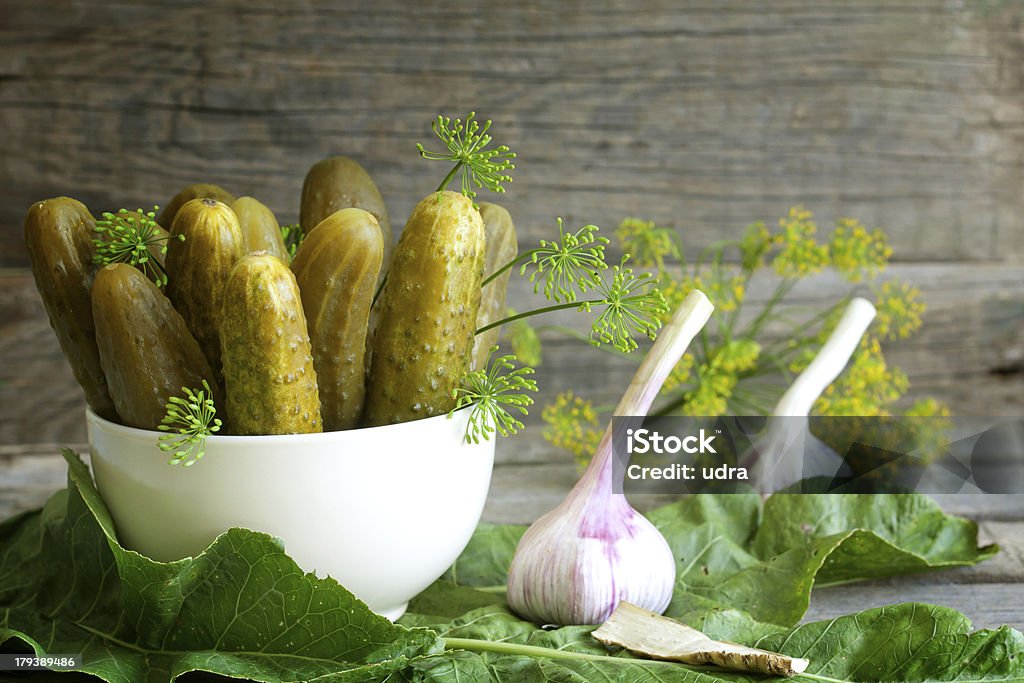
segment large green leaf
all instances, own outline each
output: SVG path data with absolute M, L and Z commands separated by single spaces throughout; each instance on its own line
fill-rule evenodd
M 325 675 L 332 681 L 367 681 L 406 668 L 411 658 L 440 650 L 441 644 L 431 631 L 399 627 L 376 615 L 335 581 L 304 574 L 271 536 L 241 529 L 227 531 L 197 558 L 162 564 L 120 547 L 113 534 L 113 525 L 84 465 L 74 453 L 64 451 L 69 465 L 69 488 L 53 497 L 39 515 L 24 517 L 17 529 L 5 528 L 7 540 L 0 554 L 0 642 L 14 636 L 28 643 L 37 653 L 83 653 L 83 670 L 111 682 L 169 681 L 188 671 L 205 671 L 261 681 L 309 681 Z
M 954 610 L 922 604 L 904 603 L 789 629 L 778 629 L 759 638 L 747 640 L 747 644 L 810 660 L 808 671 L 790 680 L 835 683 L 850 681 L 949 681 L 976 682 L 1024 680 L 1024 635 L 1010 627 L 971 633 L 969 621 Z M 765 678 L 634 658 L 623 651 L 610 653 L 590 637 L 591 627 L 565 627 L 551 631 L 537 629 L 498 606 L 478 609 L 452 621 L 433 625 L 445 639 L 474 648 L 418 659 L 405 674 L 407 680 L 440 683 L 482 680 L 515 681 L 583 681 L 606 680 L 660 683 L 710 683 L 716 681 L 757 681 Z M 518 646 L 535 649 L 529 655 L 501 652 Z M 569 659 L 578 655 L 589 659 Z
M 974 564 L 998 552 L 995 546 L 977 548 L 977 526 L 971 521 L 946 515 L 930 498 L 909 494 L 886 495 L 778 495 L 770 497 L 761 508 L 757 495 L 695 496 L 653 511 L 649 516 L 667 538 L 677 559 L 677 586 L 667 614 L 709 632 L 713 638 L 734 639 L 751 631 L 733 632 L 743 621 L 727 618 L 727 632 L 718 632 L 706 621 L 720 609 L 741 610 L 757 622 L 787 626 L 797 623 L 808 607 L 811 590 L 815 584 L 860 580 Z

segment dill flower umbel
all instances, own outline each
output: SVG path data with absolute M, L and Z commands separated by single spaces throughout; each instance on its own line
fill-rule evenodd
M 679 247 L 674 238 L 674 233 L 671 229 L 657 226 L 654 221 L 645 221 L 635 218 L 625 218 L 616 229 L 616 236 L 625 251 L 629 253 L 636 264 L 641 267 L 657 267 L 659 271 L 664 269 L 665 259 L 670 257 L 676 259 L 682 258 Z
M 514 355 L 524 364 L 528 366 L 536 366 L 542 363 L 542 346 L 536 329 L 525 319 L 518 319 L 509 324 L 508 329 L 509 342 Z M 508 307 L 507 316 L 511 317 L 517 315 L 517 310 Z
M 777 242 L 763 221 L 757 221 L 747 226 L 739 245 L 743 269 L 747 271 L 755 271 L 764 265 L 766 255 Z
M 844 373 L 831 385 L 826 390 L 815 404 L 815 412 L 821 415 L 844 416 L 869 416 L 890 415 L 889 406 L 903 395 L 909 387 L 909 381 L 905 373 L 899 369 L 889 367 L 882 353 L 879 340 L 873 337 L 864 340 L 854 355 Z
M 542 420 L 548 425 L 544 428 L 543 436 L 556 447 L 568 450 L 581 465 L 585 464 L 597 447 L 603 435 L 598 414 L 591 402 L 577 396 L 571 390 L 559 394 L 553 403 L 547 405 L 542 411 Z
M 813 214 L 801 206 L 790 208 L 788 216 L 779 220 L 781 232 L 779 239 L 780 249 L 772 261 L 773 268 L 781 276 L 787 278 L 799 278 L 821 272 L 829 263 L 828 246 L 817 243 L 814 237 L 817 231 L 817 227 L 813 220 Z
M 877 330 L 880 337 L 890 340 L 907 338 L 920 328 L 922 321 L 921 317 L 925 310 L 925 304 L 920 300 L 921 294 L 920 290 L 905 283 L 890 281 L 884 283 L 876 290 Z
M 864 226 L 854 219 L 842 218 L 838 222 L 829 245 L 833 267 L 850 282 L 858 282 L 866 277 L 872 278 L 885 268 L 892 253 L 885 233 L 878 229 L 869 232 Z
M 651 221 L 628 217 L 615 233 L 622 248 L 640 263 L 657 266 L 658 285 L 667 307 L 658 313 L 653 305 L 649 312 L 663 324 L 694 288 L 706 293 L 715 307 L 712 325 L 672 369 L 662 388 L 655 414 L 676 414 L 696 416 L 769 414 L 793 376 L 804 370 L 833 333 L 854 291 L 805 315 L 786 298 L 800 282 L 830 268 L 849 282 L 873 281 L 886 266 L 893 252 L 883 230 L 870 230 L 853 218 L 838 219 L 833 234 L 821 239 L 811 211 L 796 205 L 774 226 L 758 220 L 747 225 L 739 239 L 716 241 L 700 252 L 696 260 L 687 261 L 677 235 Z M 920 422 L 941 436 L 941 403 L 920 401 L 907 412 L 896 406 L 910 386 L 906 374 L 886 362 L 881 343 L 907 337 L 919 328 L 924 307 L 918 289 L 891 281 L 875 289 L 877 319 L 844 371 L 816 402 L 813 413 L 824 416 L 929 416 Z M 569 394 L 563 396 L 544 413 L 550 429 L 544 434 L 557 445 L 563 445 L 580 458 L 589 454 L 600 435 L 590 414 L 594 407 Z M 748 291 L 765 281 L 775 286 L 748 299 Z M 609 329 L 638 336 L 648 327 L 631 329 L 616 324 Z M 770 266 L 775 277 L 754 277 Z M 585 415 L 588 422 L 578 422 L 577 416 Z

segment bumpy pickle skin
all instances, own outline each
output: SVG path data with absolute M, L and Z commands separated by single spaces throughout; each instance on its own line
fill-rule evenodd
M 499 205 L 483 202 L 479 209 L 484 225 L 486 247 L 484 273 L 486 277 L 515 258 L 518 253 L 518 244 L 514 224 L 508 211 Z M 512 269 L 509 269 L 483 287 L 476 325 L 478 329 L 505 317 L 507 288 Z M 471 365 L 472 370 L 481 369 L 486 363 L 490 351 L 498 342 L 501 330 L 500 326 L 475 336 Z
M 357 161 L 345 156 L 334 156 L 319 161 L 310 168 L 303 183 L 300 208 L 300 226 L 307 234 L 326 218 L 337 211 L 346 208 L 361 208 L 373 214 L 381 228 L 384 246 L 384 263 L 387 265 L 392 246 L 391 227 L 383 197 L 369 174 Z
M 162 226 L 167 227 L 172 225 L 174 219 L 181 208 L 191 200 L 209 198 L 230 205 L 235 201 L 234 195 L 218 185 L 205 183 L 200 183 L 187 186 L 177 193 L 162 209 L 156 221 Z
M 234 201 L 230 206 L 238 219 L 242 234 L 244 249 L 244 253 L 252 253 L 258 251 L 266 251 L 279 258 L 285 263 L 289 263 L 289 256 L 282 237 L 279 223 L 273 213 L 268 207 L 252 197 L 244 196 Z
M 234 267 L 226 285 L 221 320 L 221 341 L 227 412 L 230 417 L 233 433 L 244 435 L 309 433 L 322 431 L 320 402 L 308 331 L 297 284 L 291 270 L 279 259 L 264 251 L 242 257 Z
M 99 269 L 92 287 L 92 310 L 96 325 L 96 338 L 101 361 L 120 420 L 123 424 L 143 429 L 156 429 L 166 412 L 166 402 L 172 396 L 180 396 L 183 388 L 200 389 L 205 378 L 213 387 L 213 375 L 211 367 L 181 316 L 162 292 L 141 272 L 126 264 L 112 264 Z M 219 402 L 218 390 L 214 389 L 214 401 Z
M 245 251 L 238 220 L 231 208 L 222 202 L 207 198 L 191 200 L 182 207 L 171 226 L 165 267 L 168 275 L 167 295 L 182 316 L 213 368 L 217 382 L 221 384 L 221 372 L 219 320 L 225 285 L 232 268 Z
M 407 421 L 444 413 L 454 407 L 452 393 L 469 365 L 480 298 L 485 246 L 482 219 L 470 200 L 461 194 L 446 191 L 431 194 L 419 203 L 408 220 L 394 253 L 384 289 L 378 302 L 380 317 L 374 340 L 363 422 L 368 425 L 380 425 Z
M 83 203 L 68 197 L 58 197 L 34 203 L 27 212 L 24 225 L 24 236 L 36 285 L 44 304 L 52 328 L 91 409 L 105 419 L 116 420 L 117 415 L 101 365 L 95 337 L 95 327 L 91 306 L 90 291 L 95 273 L 94 218 Z
M 370 309 L 383 256 L 383 241 L 380 228 L 372 214 L 361 209 L 347 208 L 328 216 L 302 241 L 292 265 L 299 288 L 308 326 L 318 384 L 324 431 L 336 431 L 356 427 L 363 410 L 366 374 L 364 359 Z

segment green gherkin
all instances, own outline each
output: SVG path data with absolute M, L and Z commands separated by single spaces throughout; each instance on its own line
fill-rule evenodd
M 483 221 L 471 201 L 460 193 L 446 191 L 431 194 L 419 203 L 410 217 L 395 249 L 384 290 L 378 303 L 380 317 L 373 345 L 373 355 L 368 382 L 364 422 L 369 425 L 397 423 L 444 413 L 454 407 L 453 391 L 469 365 L 480 298 L 485 246 Z
M 273 213 L 268 207 L 252 197 L 245 196 L 239 198 L 232 203 L 231 207 L 238 219 L 242 234 L 245 254 L 265 250 L 288 264 L 290 258 L 282 237 L 279 223 Z
M 224 291 L 223 309 L 220 317 L 222 354 L 227 409 L 233 433 L 247 435 L 322 432 L 320 403 L 307 326 L 295 277 L 281 260 L 266 252 L 258 252 L 241 258 L 232 270 Z
M 369 174 L 357 161 L 345 156 L 334 156 L 319 161 L 310 168 L 303 182 L 300 209 L 300 223 L 302 230 L 308 234 L 322 221 L 337 211 L 346 208 L 360 208 L 373 214 L 382 231 L 384 253 L 383 262 L 387 265 L 392 245 L 391 227 L 382 195 Z
M 484 273 L 489 276 L 499 268 L 516 258 L 519 250 L 515 228 L 509 212 L 501 206 L 486 202 L 480 204 L 480 212 L 484 226 L 486 245 Z M 510 268 L 483 287 L 476 325 L 477 330 L 506 316 L 506 299 L 507 287 L 511 273 Z M 483 369 L 487 361 L 490 351 L 498 342 L 501 330 L 500 326 L 475 336 L 471 366 L 472 370 Z
M 94 218 L 83 203 L 68 197 L 59 197 L 36 202 L 28 210 L 24 225 L 24 236 L 37 288 L 41 296 L 52 328 L 77 380 L 84 392 L 88 404 L 96 414 L 107 419 L 116 419 L 116 412 L 101 365 L 95 337 L 95 330 L 90 297 L 90 291 L 95 273 Z
M 215 184 L 200 183 L 187 186 L 177 193 L 163 208 L 156 221 L 162 226 L 170 226 L 180 209 L 191 200 L 207 198 L 222 202 L 229 205 L 235 201 L 235 197 L 225 189 Z
M 291 266 L 297 280 L 308 325 L 318 383 L 325 431 L 348 429 L 356 426 L 363 410 L 366 372 L 364 358 L 366 350 L 369 313 L 382 260 L 383 244 L 380 227 L 372 214 L 361 209 L 347 208 L 333 214 L 322 221 L 303 241 Z
M 208 362 L 180 315 L 156 285 L 137 269 L 127 264 L 112 264 L 99 269 L 92 287 L 92 310 L 96 325 L 96 339 L 103 369 L 108 381 L 111 395 L 123 424 L 144 429 L 156 429 L 165 414 L 168 397 L 180 395 L 183 387 L 199 389 L 204 379 L 212 384 L 213 374 Z
M 244 244 L 238 219 L 230 207 L 218 201 L 206 198 L 191 200 L 181 207 L 171 226 L 165 267 L 168 275 L 167 296 L 181 314 L 209 361 L 216 375 L 217 383 L 221 383 L 221 372 L 219 320 L 225 285 L 233 266 L 244 253 Z

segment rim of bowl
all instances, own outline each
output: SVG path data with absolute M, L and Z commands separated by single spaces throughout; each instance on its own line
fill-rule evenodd
M 286 441 L 290 443 L 315 442 L 341 438 L 342 435 L 357 433 L 364 436 L 385 430 L 393 432 L 416 429 L 415 425 L 420 425 L 426 422 L 453 419 L 473 407 L 472 405 L 461 408 L 450 415 L 447 413 L 394 424 L 314 433 L 268 435 L 221 435 L 215 434 L 208 436 L 207 440 L 219 443 L 251 443 L 256 440 L 266 443 L 277 441 Z M 157 438 L 170 432 L 144 429 L 122 425 L 103 418 L 94 412 L 89 406 L 85 410 L 87 421 L 92 421 L 108 431 L 141 438 Z

